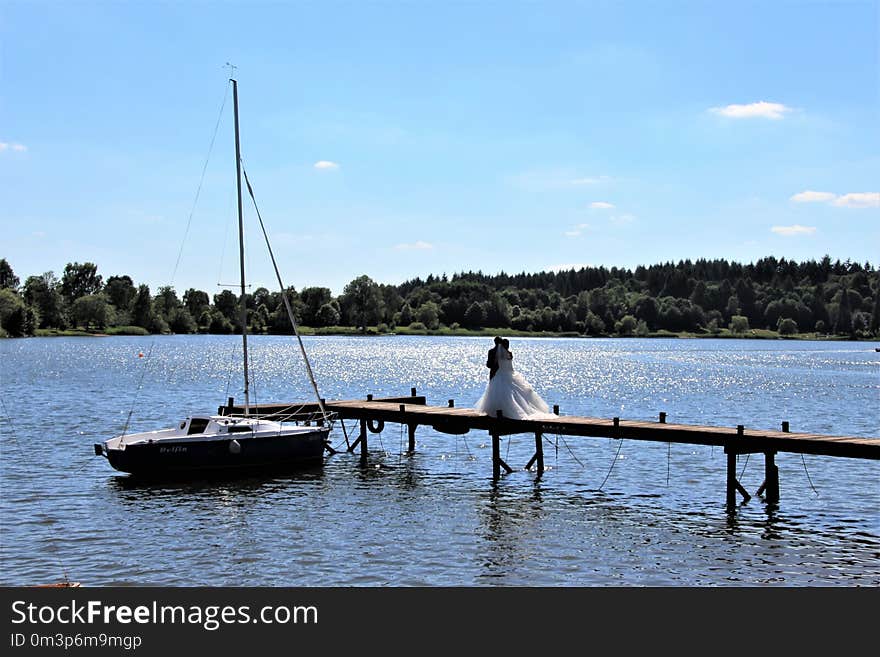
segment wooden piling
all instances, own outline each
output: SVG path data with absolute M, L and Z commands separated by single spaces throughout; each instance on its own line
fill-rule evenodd
M 407 452 L 411 454 L 415 452 L 415 437 L 418 424 L 406 422 L 408 431 L 408 445 Z M 406 404 L 399 404 L 399 410 L 402 415 L 406 414 Z
M 776 452 L 769 451 L 765 453 L 765 478 L 763 483 L 756 493 L 759 497 L 762 493 L 766 492 L 765 499 L 768 503 L 778 503 L 779 499 L 779 485 L 778 468 L 775 463 L 775 456 Z
M 778 467 L 775 463 L 776 451 L 765 451 L 765 478 L 763 482 L 756 493 L 757 497 L 766 492 L 765 499 L 767 503 L 778 503 L 780 498 L 779 485 L 779 474 Z M 782 432 L 789 433 L 790 425 L 788 421 L 781 422 Z
M 726 499 L 726 505 L 729 510 L 734 509 L 736 505 L 736 452 L 724 448 L 727 455 Z
M 448 402 L 448 407 L 450 408 L 454 408 L 454 399 L 449 399 Z
M 665 412 L 660 412 L 659 415 L 659 423 L 663 423 L 664 424 L 666 423 L 667 413 Z
M 541 432 L 535 432 L 535 443 L 536 451 L 535 456 L 537 460 L 537 469 L 539 476 L 544 472 L 543 445 L 543 437 Z
M 513 469 L 500 457 L 500 435 L 497 429 L 492 430 L 493 450 L 493 478 L 498 479 L 500 476 L 500 469 L 503 468 L 508 473 L 512 473 Z M 503 419 L 503 412 L 499 409 L 496 413 L 496 417 L 499 421 Z
M 360 460 L 362 464 L 366 463 L 368 458 L 367 422 L 366 418 L 365 419 L 360 420 L 360 436 L 358 440 L 360 443 Z
M 553 407 L 553 412 L 555 415 L 559 415 L 560 413 L 560 408 L 558 404 L 555 404 Z

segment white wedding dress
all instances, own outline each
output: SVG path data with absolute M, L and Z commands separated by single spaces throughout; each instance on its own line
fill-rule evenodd
M 502 411 L 504 417 L 512 419 L 548 419 L 553 417 L 548 406 L 524 377 L 513 369 L 512 354 L 502 345 L 498 345 L 496 352 L 498 367 L 495 375 L 489 382 L 482 396 L 476 404 L 475 409 L 496 417 L 498 409 Z

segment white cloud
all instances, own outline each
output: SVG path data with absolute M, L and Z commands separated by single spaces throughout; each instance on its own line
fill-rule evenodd
M 787 226 L 773 226 L 770 230 L 775 233 L 782 236 L 812 235 L 816 231 L 815 227 L 802 226 L 797 224 Z
M 512 185 L 531 192 L 542 192 L 575 188 L 606 183 L 613 179 L 606 175 L 578 177 L 575 171 L 568 169 L 549 169 L 528 171 L 508 177 L 507 181 Z
M 723 107 L 715 107 L 710 109 L 711 112 L 728 118 L 742 119 L 743 118 L 766 118 L 775 120 L 782 119 L 784 115 L 793 111 L 793 109 L 783 104 L 763 101 L 759 101 L 751 104 L 733 104 Z
M 606 175 L 602 175 L 597 177 L 587 177 L 571 179 L 569 182 L 570 185 L 578 186 L 589 185 L 593 185 L 602 183 L 610 181 L 612 179 Z
M 570 230 L 569 231 L 565 231 L 564 235 L 568 237 L 577 237 L 590 228 L 590 225 L 586 223 L 582 223 L 577 225 Z
M 880 192 L 864 192 L 860 193 L 850 193 L 839 196 L 833 201 L 833 205 L 840 207 L 855 208 L 869 208 L 880 207 Z
M 601 201 L 591 202 L 590 207 L 596 209 L 611 209 L 615 207 L 612 203 Z
M 397 250 L 429 250 L 434 248 L 433 244 L 420 240 L 413 243 L 408 243 L 398 244 L 393 247 Z
M 609 220 L 612 224 L 620 226 L 629 224 L 635 221 L 636 217 L 631 214 L 624 214 L 610 217 Z
M 590 263 L 578 263 L 574 264 L 560 264 L 551 266 L 547 268 L 547 271 L 557 272 L 574 270 L 576 271 L 587 268 L 592 268 L 594 265 Z
M 339 169 L 340 165 L 335 162 L 323 160 L 317 162 L 313 165 L 315 169 L 322 170 L 335 170 Z
M 826 202 L 834 200 L 837 196 L 836 194 L 829 192 L 823 192 L 808 190 L 795 194 L 790 197 L 791 201 L 799 203 L 816 202 Z
M 17 152 L 23 152 L 27 150 L 27 148 L 25 145 L 18 143 L 14 143 L 0 142 L 0 152 L 10 150 Z

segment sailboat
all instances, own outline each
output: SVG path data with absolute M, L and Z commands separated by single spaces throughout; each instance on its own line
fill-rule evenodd
M 240 416 L 195 414 L 180 421 L 175 427 L 140 433 L 119 435 L 94 445 L 95 454 L 106 457 L 113 468 L 137 475 L 165 475 L 213 470 L 272 468 L 321 463 L 325 449 L 329 449 L 330 416 L 324 408 L 273 253 L 266 237 L 266 241 L 281 291 L 283 301 L 301 349 L 320 412 L 316 417 L 293 416 L 286 421 L 270 421 L 251 414 L 249 391 L 246 296 L 245 289 L 244 234 L 242 204 L 242 164 L 240 148 L 237 80 L 231 79 L 233 93 L 238 212 L 244 388 L 244 414 Z M 248 181 L 249 192 L 253 193 Z

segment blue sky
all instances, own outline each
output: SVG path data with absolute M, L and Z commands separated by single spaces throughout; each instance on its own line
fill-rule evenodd
M 243 155 L 288 285 L 326 285 L 339 294 L 346 282 L 365 272 L 379 282 L 398 283 L 411 277 L 470 270 L 519 272 L 582 264 L 630 267 L 670 260 L 725 257 L 747 263 L 763 256 L 878 260 L 880 237 L 880 10 L 877 2 L 315 2 L 245 3 L 230 2 L 0 2 L 0 251 L 20 277 L 63 268 L 68 261 L 94 261 L 103 275 L 128 273 L 139 283 L 216 291 L 237 279 L 231 101 L 227 101 L 188 236 L 184 235 L 226 86 L 225 61 L 238 65 Z M 274 284 L 250 214 L 248 218 L 248 277 L 255 286 Z

